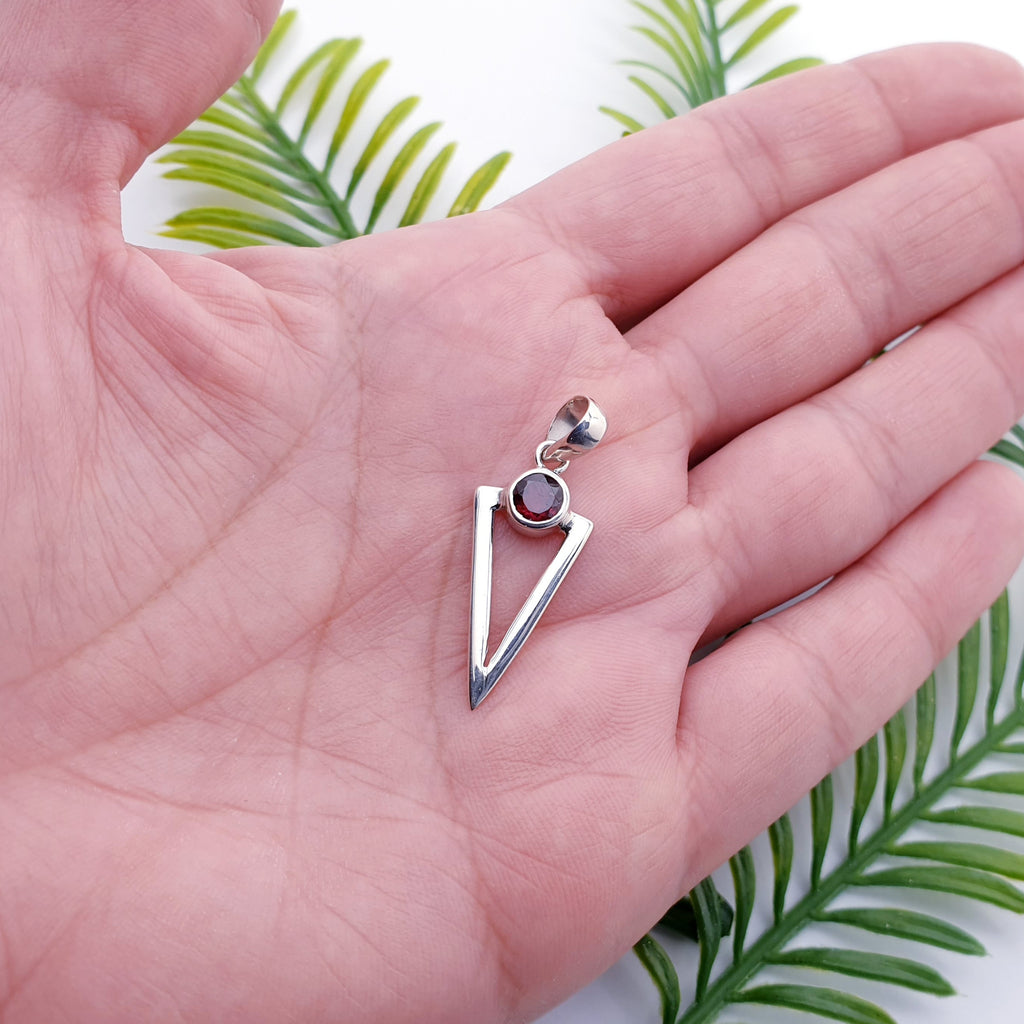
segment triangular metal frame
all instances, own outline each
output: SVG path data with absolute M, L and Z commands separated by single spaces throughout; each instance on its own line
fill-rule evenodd
M 593 522 L 573 512 L 559 528 L 564 534 L 564 541 L 516 616 L 488 664 L 486 651 L 490 622 L 493 556 L 493 527 L 495 516 L 502 506 L 503 489 L 481 485 L 475 495 L 471 603 L 469 694 L 471 708 L 476 708 L 490 692 L 525 643 L 592 532 Z

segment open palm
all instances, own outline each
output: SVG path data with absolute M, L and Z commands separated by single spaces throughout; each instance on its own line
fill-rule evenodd
M 240 250 L 209 258 L 131 248 L 120 237 L 118 190 L 148 152 L 201 111 L 243 68 L 273 16 L 273 0 L 92 0 L 72 5 L 13 0 L 0 9 L 2 128 L 0 378 L 0 1014 L 4 1021 L 506 1021 L 534 1016 L 609 965 L 680 894 L 784 809 L 889 717 L 1005 581 L 1024 549 L 1024 494 L 1009 472 L 972 461 L 1024 411 L 1023 277 L 1024 75 L 1007 59 L 967 48 L 921 48 L 806 73 L 621 142 L 492 212 L 313 251 Z M 485 705 L 470 713 L 466 694 L 471 502 L 477 484 L 504 485 L 527 467 L 554 411 L 575 393 L 592 395 L 610 416 L 609 440 L 570 471 L 574 508 L 596 522 L 595 535 L 530 641 Z M 506 624 L 552 553 L 550 545 L 498 531 L 494 621 Z M 745 630 L 687 671 L 692 650 L 833 574 L 837 579 L 807 602 Z M 889 339 L 926 320 L 929 326 L 883 359 L 864 365 Z

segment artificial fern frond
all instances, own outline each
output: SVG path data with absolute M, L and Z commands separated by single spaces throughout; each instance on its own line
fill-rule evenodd
M 1024 879 L 1024 856 L 999 844 L 1000 836 L 1024 837 L 1024 812 L 991 804 L 992 797 L 1024 798 L 1024 656 L 1018 665 L 1012 691 L 1009 682 L 1009 602 L 1005 592 L 958 645 L 954 685 L 941 691 L 933 675 L 911 702 L 853 757 L 853 796 L 848 814 L 836 815 L 833 777 L 827 777 L 809 795 L 810 826 L 806 837 L 799 834 L 786 814 L 767 830 L 773 860 L 766 895 L 772 908 L 772 924 L 750 944 L 746 938 L 760 881 L 749 846 L 730 860 L 737 923 L 730 957 L 725 954 L 719 936 L 698 933 L 702 948 L 694 1003 L 679 1017 L 679 1024 L 715 1022 L 728 1007 L 743 1004 L 766 1005 L 820 1018 L 861 1024 L 893 1022 L 882 1007 L 845 988 L 843 979 L 865 979 L 936 996 L 953 994 L 949 981 L 927 963 L 926 949 L 935 948 L 976 956 L 985 953 L 981 944 L 964 929 L 906 904 L 935 892 L 1024 913 L 1024 892 L 1013 883 Z M 802 843 L 810 846 L 809 888 L 797 899 L 792 898 L 795 851 Z M 871 935 L 884 935 L 906 946 L 906 956 L 873 949 Z M 952 704 L 947 743 L 941 742 L 936 722 L 939 701 Z M 848 823 L 844 857 L 826 874 L 826 853 L 838 851 L 843 822 Z M 868 897 L 872 906 L 837 906 L 841 895 L 855 888 Z M 768 968 L 788 975 L 782 984 L 757 984 L 760 973 Z M 689 897 L 696 908 L 710 890 L 704 881 Z M 813 925 L 818 945 L 808 946 L 799 941 L 805 929 Z M 927 839 L 906 836 L 924 822 L 930 826 Z M 966 744 L 972 725 L 983 726 L 974 744 Z M 808 969 L 828 986 L 807 983 Z M 822 936 L 835 936 L 836 946 L 819 944 Z M 985 680 L 981 671 L 987 659 L 990 670 Z M 655 962 L 650 946 L 644 964 Z M 1024 441 L 1024 430 L 1011 435 Z
M 632 28 L 657 51 L 655 57 L 659 63 L 632 60 L 622 62 L 644 74 L 631 73 L 628 79 L 656 109 L 653 120 L 675 117 L 678 108 L 693 108 L 726 94 L 728 76 L 797 13 L 798 7 L 792 3 L 772 10 L 762 19 L 763 10 L 776 0 L 750 0 L 731 4 L 724 0 L 629 0 L 645 20 Z M 818 58 L 802 57 L 782 63 L 748 83 L 749 87 L 822 63 Z M 602 111 L 621 125 L 627 135 L 645 126 L 640 119 L 615 108 L 601 107 Z
M 164 176 L 208 186 L 237 195 L 244 201 L 237 208 L 211 204 L 192 208 L 168 220 L 164 235 L 225 248 L 253 244 L 323 245 L 374 231 L 406 182 L 413 183 L 404 211 L 392 220 L 400 226 L 421 222 L 443 185 L 456 148 L 449 141 L 431 155 L 429 149 L 441 125 L 438 121 L 413 130 L 402 140 L 401 130 L 419 102 L 409 96 L 392 105 L 375 126 L 362 126 L 366 105 L 389 65 L 379 60 L 355 75 L 343 98 L 340 94 L 361 50 L 361 39 L 332 39 L 318 47 L 291 71 L 275 100 L 263 93 L 260 83 L 296 19 L 294 10 L 281 15 L 248 71 L 196 124 L 179 135 L 159 161 L 174 166 Z M 476 210 L 511 156 L 503 151 L 487 161 L 463 184 L 447 214 L 453 216 Z M 357 223 L 356 209 L 371 177 L 376 178 L 364 224 Z M 313 139 L 326 126 L 330 138 L 323 156 L 314 155 Z M 382 168 L 377 167 L 390 143 L 401 141 L 396 153 Z

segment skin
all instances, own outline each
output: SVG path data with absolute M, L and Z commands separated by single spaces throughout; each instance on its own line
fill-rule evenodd
M 22 1022 L 503 1022 L 530 1020 L 608 967 L 680 895 L 796 800 L 891 716 L 1005 583 L 1024 552 L 1024 490 L 1010 471 L 974 460 L 1023 413 L 1024 74 L 1009 58 L 963 46 L 912 48 L 795 76 L 617 143 L 494 211 L 314 251 L 255 249 L 201 257 L 129 247 L 120 235 L 118 191 L 148 152 L 188 123 L 240 73 L 276 14 L 271 0 L 92 0 L 70 3 L 9 0 L 0 7 L 0 566 L 0 1020 Z M 470 713 L 466 694 L 470 508 L 477 484 L 503 485 L 527 467 L 555 409 L 573 394 L 591 394 L 609 414 L 609 439 L 568 472 L 574 508 L 596 521 L 595 534 L 528 645 L 484 705 Z M 494 621 L 508 622 L 553 549 L 498 531 Z M 832 575 L 830 586 L 686 668 L 694 648 Z M 884 359 L 863 365 L 896 335 L 921 322 L 928 325 Z

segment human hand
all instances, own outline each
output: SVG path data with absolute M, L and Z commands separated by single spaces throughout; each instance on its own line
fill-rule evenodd
M 492 212 L 311 251 L 252 249 L 202 257 L 127 247 L 120 233 L 118 191 L 147 153 L 199 113 L 242 69 L 274 15 L 274 2 L 94 0 L 69 7 L 12 0 L 0 9 L 4 102 L 0 437 L 0 715 L 0 1008 L 5 1021 L 508 1021 L 536 1015 L 605 968 L 690 886 L 784 810 L 894 712 L 1006 580 L 1024 551 L 1024 495 L 1009 471 L 972 461 L 1024 411 L 1021 297 L 1024 75 L 1009 59 L 957 46 L 910 49 L 808 73 L 725 101 L 615 145 Z M 471 505 L 477 484 L 505 484 L 525 467 L 555 408 L 574 393 L 592 394 L 610 416 L 609 440 L 571 471 L 574 508 L 596 521 L 596 533 L 531 639 L 487 703 L 471 714 L 465 693 Z M 507 623 L 551 552 L 549 545 L 498 533 L 494 621 Z M 687 670 L 692 650 L 832 574 L 837 580 L 809 600 L 743 632 Z M 929 325 L 892 354 L 861 368 L 890 339 L 924 320 Z

